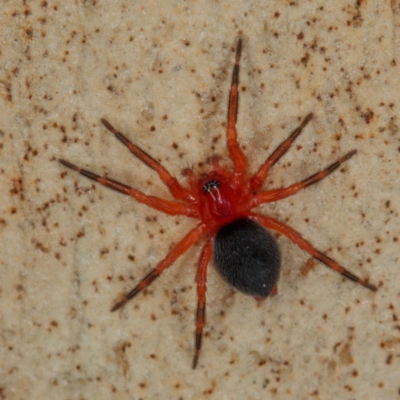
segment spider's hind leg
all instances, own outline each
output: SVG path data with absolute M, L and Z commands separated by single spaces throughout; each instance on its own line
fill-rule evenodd
M 331 269 L 339 273 L 346 278 L 355 282 L 367 288 L 372 291 L 377 291 L 377 287 L 374 285 L 354 274 L 326 255 L 315 248 L 296 231 L 285 224 L 271 217 L 262 216 L 256 214 L 252 214 L 251 218 L 257 221 L 267 228 L 275 230 L 283 234 L 302 249 Z
M 200 224 L 186 235 L 168 254 L 157 266 L 157 267 L 150 271 L 131 291 L 124 295 L 123 299 L 117 302 L 111 309 L 112 312 L 118 310 L 134 297 L 146 288 L 166 269 L 180 256 L 183 254 L 204 235 L 207 233 L 208 227 L 204 224 Z
M 195 350 L 193 361 L 192 368 L 195 369 L 197 365 L 200 353 L 202 342 L 203 331 L 205 319 L 206 297 L 206 287 L 207 267 L 212 255 L 212 241 L 213 237 L 210 237 L 207 241 L 202 251 L 198 267 L 196 280 L 197 282 L 197 290 L 198 300 L 196 316 Z

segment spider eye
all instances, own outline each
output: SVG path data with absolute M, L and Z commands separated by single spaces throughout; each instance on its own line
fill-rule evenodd
M 206 183 L 205 184 L 202 189 L 203 193 L 209 193 L 212 191 L 210 190 L 217 189 L 220 185 L 220 184 L 217 180 L 213 180 Z

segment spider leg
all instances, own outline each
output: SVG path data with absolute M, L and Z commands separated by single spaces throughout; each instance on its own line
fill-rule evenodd
M 123 300 L 119 301 L 112 307 L 111 312 L 115 311 L 125 305 L 127 301 L 134 297 L 147 287 L 167 268 L 181 255 L 184 253 L 205 234 L 206 234 L 209 229 L 205 223 L 199 225 L 188 233 L 168 254 L 156 267 L 152 270 L 129 292 L 124 296 Z
M 206 296 L 206 289 L 207 267 L 212 255 L 212 241 L 213 237 L 210 237 L 207 242 L 203 248 L 198 267 L 196 280 L 197 282 L 197 290 L 198 300 L 196 318 L 195 352 L 193 360 L 192 368 L 195 369 L 197 365 L 201 348 L 202 342 L 203 329 L 205 320 Z
M 293 184 L 285 188 L 281 188 L 258 193 L 259 194 L 255 195 L 251 203 L 252 208 L 257 206 L 263 203 L 275 201 L 288 197 L 295 194 L 301 190 L 320 181 L 326 177 L 339 167 L 343 163 L 349 159 L 355 154 L 356 154 L 357 150 L 352 150 L 344 156 L 324 169 L 318 172 L 299 182 Z
M 136 145 L 127 139 L 122 133 L 118 131 L 105 119 L 101 119 L 102 124 L 112 133 L 114 134 L 116 138 L 122 142 L 130 151 L 134 155 L 140 160 L 152 169 L 157 172 L 161 179 L 169 189 L 174 198 L 180 200 L 184 200 L 189 202 L 193 204 L 196 204 L 198 200 L 193 195 L 190 191 L 180 185 L 176 178 L 175 178 L 158 162 L 143 150 Z
M 267 228 L 275 230 L 283 234 L 305 251 L 331 269 L 341 274 L 346 278 L 355 282 L 373 291 L 377 291 L 377 287 L 360 278 L 323 253 L 317 250 L 296 231 L 285 224 L 271 217 L 263 216 L 255 214 L 251 214 L 251 218 L 257 221 Z
M 234 165 L 233 180 L 233 184 L 238 185 L 242 182 L 247 163 L 245 156 L 238 143 L 237 138 L 237 131 L 236 126 L 238 110 L 239 93 L 238 89 L 239 79 L 239 67 L 241 55 L 242 44 L 242 40 L 240 37 L 237 43 L 235 64 L 233 69 L 231 86 L 229 98 L 227 125 L 227 145 Z
M 214 169 L 218 174 L 222 176 L 228 180 L 229 178 L 229 174 L 227 170 L 220 165 L 218 157 L 213 157 L 212 162 Z
M 194 173 L 191 168 L 185 168 L 182 172 L 183 176 L 184 174 L 188 180 L 190 188 L 191 188 L 192 192 L 196 194 L 197 197 L 198 193 L 198 187 L 196 175 Z
M 298 127 L 291 133 L 289 137 L 280 144 L 274 152 L 273 152 L 259 169 L 257 173 L 252 176 L 250 180 L 251 189 L 256 192 L 263 184 L 268 174 L 271 167 L 286 153 L 293 143 L 296 138 L 300 135 L 304 128 L 309 122 L 313 118 L 313 114 L 309 113 L 304 119 Z
M 109 188 L 127 195 L 133 198 L 139 202 L 145 204 L 150 207 L 157 209 L 167 214 L 174 215 L 186 215 L 186 216 L 199 218 L 198 210 L 194 206 L 182 204 L 177 202 L 161 199 L 154 196 L 146 195 L 141 192 L 115 180 L 100 176 L 89 171 L 78 167 L 67 161 L 59 159 L 60 163 L 69 168 L 78 172 L 82 175 L 103 185 Z

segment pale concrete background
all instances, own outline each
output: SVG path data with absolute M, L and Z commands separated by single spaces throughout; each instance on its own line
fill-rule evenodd
M 398 120 L 400 93 L 400 3 L 396 1 L 146 1 L 89 1 L 71 2 L 41 0 L 29 2 L 3 1 L 0 17 L 0 177 L 1 181 L 0 326 L 0 399 L 400 399 L 400 340 L 399 203 L 400 138 Z M 98 121 L 103 116 L 180 178 L 181 169 L 190 166 L 198 173 L 210 170 L 209 157 L 218 153 L 228 166 L 224 128 L 236 37 L 244 36 L 238 132 L 253 171 L 310 110 L 316 115 L 289 153 L 274 168 L 268 182 L 272 188 L 295 182 L 326 166 L 351 149 L 358 148 L 358 154 L 326 180 L 289 199 L 260 209 L 288 223 L 316 246 L 358 274 L 379 285 L 376 295 L 326 269 L 283 237 L 279 238 L 284 256 L 278 296 L 260 303 L 232 290 L 209 267 L 207 321 L 199 368 L 191 370 L 194 340 L 195 287 L 194 278 L 200 245 L 187 252 L 147 290 L 118 313 L 108 312 L 114 301 L 150 270 L 195 223 L 192 219 L 167 217 L 67 170 L 56 161 L 59 156 L 98 173 L 103 173 L 149 193 L 170 198 L 157 176 L 130 155 Z

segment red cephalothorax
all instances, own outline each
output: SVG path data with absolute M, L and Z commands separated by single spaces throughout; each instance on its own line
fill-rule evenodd
M 247 215 L 251 207 L 251 201 L 249 197 L 238 188 L 234 187 L 227 176 L 222 175 L 216 172 L 212 172 L 204 178 L 199 180 L 199 207 L 201 219 L 208 224 L 212 224 L 223 225 L 241 215 Z
M 248 174 L 246 157 L 238 144 L 236 126 L 239 94 L 238 89 L 242 39 L 237 41 L 235 64 L 233 70 L 228 109 L 227 138 L 227 146 L 234 167 L 229 171 L 220 166 L 217 159 L 213 159 L 214 171 L 198 180 L 191 169 L 184 170 L 190 188 L 183 186 L 158 162 L 119 132 L 105 119 L 101 120 L 102 124 L 140 160 L 157 172 L 160 178 L 169 189 L 174 200 L 167 200 L 144 194 L 138 190 L 117 181 L 97 175 L 87 170 L 78 167 L 65 160 L 58 160 L 65 166 L 105 186 L 130 196 L 139 202 L 170 215 L 183 215 L 199 219 L 200 223 L 180 240 L 157 266 L 152 270 L 120 301 L 113 306 L 111 312 L 119 309 L 149 285 L 180 256 L 202 237 L 207 237 L 201 253 L 196 276 L 198 301 L 196 317 L 195 350 L 192 367 L 196 367 L 200 353 L 205 316 L 207 267 L 212 255 L 217 270 L 226 281 L 240 291 L 253 296 L 258 300 L 276 294 L 281 262 L 281 255 L 276 241 L 268 229 L 276 230 L 287 237 L 312 256 L 343 276 L 375 292 L 377 287 L 360 278 L 315 248 L 296 231 L 275 218 L 255 213 L 253 209 L 262 203 L 273 202 L 290 196 L 305 188 L 322 180 L 357 152 L 354 149 L 324 169 L 301 181 L 287 187 L 263 191 L 262 187 L 271 167 L 283 156 L 313 117 L 310 113 L 291 134 L 287 139 L 283 141 L 261 166 L 253 176 Z

